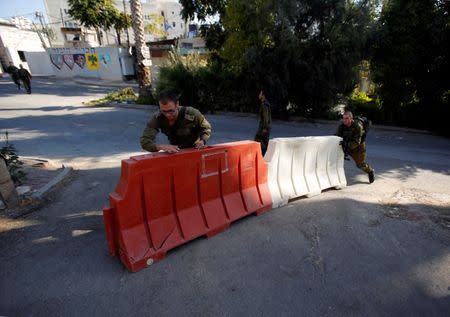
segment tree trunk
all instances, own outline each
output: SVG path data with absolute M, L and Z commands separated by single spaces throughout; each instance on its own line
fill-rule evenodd
M 133 29 L 135 37 L 135 43 L 137 63 L 137 76 L 139 84 L 139 97 L 151 97 L 151 78 L 150 69 L 147 65 L 151 61 L 143 55 L 143 48 L 148 51 L 145 41 L 144 30 L 144 26 L 142 14 L 141 1 L 139 0 L 130 0 L 132 20 Z
M 118 45 L 121 46 L 121 41 L 120 32 L 117 28 L 116 30 L 115 28 L 116 32 Z
M 95 28 L 96 30 L 97 35 L 98 39 L 99 46 L 103 45 L 102 44 L 101 36 L 101 32 L 99 28 Z

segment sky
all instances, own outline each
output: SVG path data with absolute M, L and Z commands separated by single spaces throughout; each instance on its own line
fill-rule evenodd
M 44 15 L 46 21 L 46 8 L 45 10 L 44 0 L 0 0 L 0 18 L 5 19 L 9 19 L 13 16 L 24 16 L 31 19 L 34 19 L 34 13 L 37 11 L 41 11 Z

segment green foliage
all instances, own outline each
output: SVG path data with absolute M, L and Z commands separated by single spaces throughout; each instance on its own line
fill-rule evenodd
M 152 35 L 156 37 L 163 38 L 167 37 L 167 33 L 162 25 L 164 24 L 164 17 L 158 14 L 150 14 L 150 19 L 151 23 L 147 24 L 144 28 L 145 32 Z
M 257 110 L 258 100 L 257 98 L 258 94 L 256 87 L 244 77 L 239 77 L 227 69 L 220 63 L 216 61 L 212 61 L 207 64 L 201 61 L 198 55 L 193 55 L 186 57 L 182 57 L 176 54 L 172 53 L 170 63 L 160 68 L 159 78 L 157 82 L 156 91 L 158 94 L 162 89 L 171 88 L 177 89 L 181 94 L 180 103 L 186 106 L 192 106 L 197 108 L 203 112 L 213 112 L 217 110 L 234 111 L 244 111 L 251 112 Z
M 93 100 L 86 103 L 88 105 L 99 105 L 108 104 L 112 102 L 118 102 L 122 101 L 129 102 L 135 102 L 138 98 L 136 94 L 134 92 L 132 87 L 125 87 L 127 88 L 119 89 L 119 90 L 108 93 L 105 97 L 97 100 Z
M 450 109 L 448 101 L 445 97 L 450 85 L 450 80 L 448 74 L 450 67 L 450 37 L 449 8 L 448 1 L 428 0 L 390 0 L 383 8 L 373 43 L 373 54 L 371 63 L 373 76 L 378 88 L 377 92 L 383 101 L 383 108 L 389 121 L 410 126 L 429 129 L 450 135 L 450 129 L 446 122 L 450 114 Z
M 9 143 L 8 134 L 6 130 L 5 135 L 5 145 L 0 148 L 0 159 L 4 160 L 7 166 L 9 172 L 14 183 L 20 185 L 26 177 L 25 172 L 21 171 L 21 167 L 24 163 L 18 158 L 17 151 L 13 144 Z
M 378 123 L 383 121 L 382 112 L 381 101 L 377 98 L 369 97 L 366 93 L 361 91 L 355 90 L 351 95 L 348 101 L 347 109 L 351 111 L 356 115 L 362 115 L 368 118 L 374 122 Z

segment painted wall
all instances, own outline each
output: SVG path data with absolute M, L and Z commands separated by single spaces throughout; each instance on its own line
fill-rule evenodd
M 1 56 L 0 57 L 3 62 L 7 64 L 3 66 L 8 66 L 11 60 L 17 68 L 21 63 L 24 67 L 29 69 L 27 61 L 22 61 L 19 56 L 18 51 L 29 52 L 46 52 L 42 45 L 42 43 L 37 33 L 31 31 L 21 30 L 14 27 L 8 26 L 4 26 L 0 25 L 0 37 L 2 45 L 0 52 Z
M 120 48 L 102 47 L 97 47 L 93 48 L 52 48 L 47 50 L 52 67 L 55 76 L 67 78 L 74 77 L 79 77 L 96 78 L 106 80 L 122 80 L 122 74 L 127 75 L 132 71 L 132 60 L 125 49 Z

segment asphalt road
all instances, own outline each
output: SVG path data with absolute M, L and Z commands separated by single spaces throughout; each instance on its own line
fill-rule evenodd
M 22 156 L 42 157 L 73 166 L 77 170 L 64 186 L 53 192 L 45 206 L 23 218 L 14 220 L 0 218 L 0 315 L 13 316 L 147 315 L 152 316 L 378 316 L 382 315 L 433 316 L 448 316 L 450 311 L 450 230 L 439 223 L 437 216 L 450 211 L 450 140 L 428 134 L 373 128 L 368 137 L 368 161 L 376 170 L 376 182 L 369 185 L 366 178 L 350 161 L 345 163 L 348 185 L 344 190 L 330 190 L 312 198 L 301 199 L 257 217 L 252 216 L 234 223 L 229 230 L 209 239 L 201 238 L 171 251 L 166 259 L 134 274 L 128 273 L 117 258 L 107 257 L 101 209 L 108 204 L 108 193 L 113 191 L 120 173 L 120 160 L 141 152 L 139 137 L 152 111 L 108 107 L 100 108 L 83 106 L 80 102 L 100 97 L 113 88 L 81 85 L 62 80 L 35 78 L 33 82 L 33 95 L 16 91 L 12 83 L 0 79 L 0 131 L 8 130 L 10 139 Z M 257 125 L 256 116 L 206 115 L 214 128 L 211 144 L 253 138 Z M 298 123 L 274 121 L 272 137 L 322 135 L 333 134 L 337 123 Z

